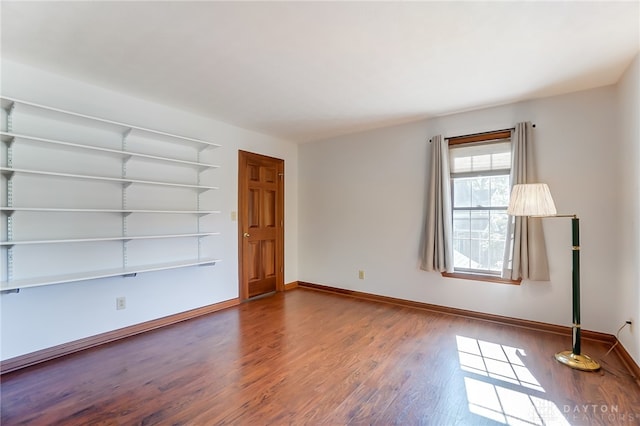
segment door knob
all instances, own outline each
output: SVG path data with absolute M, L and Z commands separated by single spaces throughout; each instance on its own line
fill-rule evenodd
M 250 234 L 245 232 L 243 235 L 245 238 L 250 237 Z

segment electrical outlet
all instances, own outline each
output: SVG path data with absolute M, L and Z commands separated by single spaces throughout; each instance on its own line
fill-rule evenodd
M 122 310 L 126 308 L 126 298 L 124 297 L 117 297 L 116 300 L 116 310 Z
M 363 270 L 359 270 L 358 273 L 358 277 L 360 280 L 364 280 L 365 278 L 365 271 Z

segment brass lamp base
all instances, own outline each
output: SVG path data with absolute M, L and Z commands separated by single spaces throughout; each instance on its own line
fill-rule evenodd
M 584 371 L 595 371 L 600 369 L 600 364 L 588 356 L 583 354 L 578 356 L 571 351 L 564 351 L 554 354 L 557 361 L 572 368 Z

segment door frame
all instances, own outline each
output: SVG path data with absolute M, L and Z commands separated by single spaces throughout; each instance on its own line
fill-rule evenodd
M 276 240 L 276 291 L 280 292 L 284 290 L 284 195 L 284 178 L 285 160 L 278 158 L 264 155 L 242 150 L 238 150 L 238 214 L 237 212 L 238 225 L 237 229 L 238 233 L 238 263 L 239 293 L 240 301 L 244 301 L 248 299 L 248 282 L 245 282 L 244 271 L 244 260 L 243 256 L 245 239 L 243 234 L 248 231 L 247 215 L 245 214 L 247 207 L 247 198 L 243 192 L 248 190 L 248 185 L 247 162 L 252 159 L 257 160 L 268 160 L 278 162 L 278 190 L 276 212 L 277 235 Z

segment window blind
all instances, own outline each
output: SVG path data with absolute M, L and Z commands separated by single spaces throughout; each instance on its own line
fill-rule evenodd
M 450 172 L 453 174 L 460 173 L 479 172 L 495 170 L 508 170 L 511 166 L 511 144 L 509 140 L 502 140 L 498 142 L 476 144 L 470 145 L 464 144 L 450 147 Z

